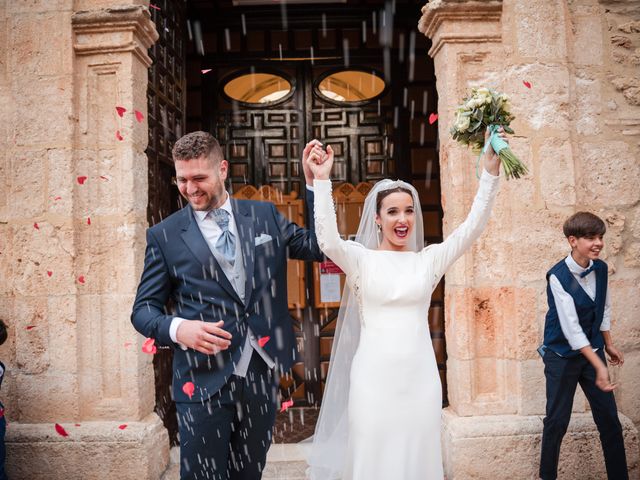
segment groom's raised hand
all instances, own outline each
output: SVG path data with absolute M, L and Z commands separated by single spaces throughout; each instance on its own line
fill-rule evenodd
M 186 320 L 181 323 L 176 332 L 176 340 L 181 344 L 187 347 L 208 355 L 216 354 L 223 350 L 226 350 L 230 345 L 231 334 L 221 328 L 225 322 L 221 321 L 215 323 L 199 321 L 200 320 Z
M 314 147 L 322 147 L 322 143 L 316 139 L 314 139 L 307 143 L 303 151 L 302 162 L 303 169 L 305 180 L 307 185 L 312 186 L 313 184 L 314 175 L 310 167 L 308 162 L 309 156 L 311 152 Z
M 328 144 L 326 151 L 323 149 L 321 144 L 312 147 L 308 155 L 305 162 L 312 173 L 315 179 L 322 180 L 329 180 L 334 159 L 334 152 L 331 146 Z

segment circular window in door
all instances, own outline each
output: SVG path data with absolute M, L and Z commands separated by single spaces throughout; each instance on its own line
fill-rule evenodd
M 278 73 L 264 72 L 244 72 L 238 75 L 237 74 L 223 82 L 223 93 L 230 99 L 247 105 L 256 106 L 268 106 L 285 101 L 293 94 L 294 86 L 293 81 L 286 78 Z
M 374 71 L 369 71 L 357 69 L 349 69 L 330 72 L 321 77 L 316 83 L 315 89 L 317 94 L 324 99 L 333 103 L 344 104 L 360 104 L 372 101 L 384 94 L 387 88 L 386 84 L 381 75 Z

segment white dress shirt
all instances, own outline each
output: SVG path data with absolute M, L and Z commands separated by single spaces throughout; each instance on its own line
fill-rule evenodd
M 253 350 L 257 351 L 267 365 L 271 368 L 275 367 L 275 362 L 271 358 L 258 343 L 258 339 L 249 327 L 248 332 L 245 342 L 240 360 L 234 369 L 234 374 L 245 378 Z M 215 220 L 208 216 L 209 211 L 194 211 L 196 222 L 203 236 L 211 251 L 215 254 L 216 250 L 215 244 L 223 232 Z M 228 226 L 230 233 L 234 235 L 238 242 L 238 236 L 237 229 L 229 195 L 228 194 L 224 204 L 220 208 L 228 212 L 230 216 Z M 185 345 L 181 344 L 177 341 L 177 331 L 180 324 L 187 319 L 175 316 L 172 320 L 170 327 L 169 333 L 171 340 L 179 345 L 184 350 L 188 349 Z M 244 292 L 238 292 L 244 302 Z
M 584 347 L 590 345 L 590 343 L 580 325 L 573 297 L 565 291 L 560 282 L 555 275 L 550 275 L 549 279 L 549 283 L 555 303 L 562 332 L 573 350 L 579 350 Z M 594 270 L 585 276 L 580 278 L 580 274 L 588 269 L 581 267 L 570 255 L 564 260 L 570 271 L 578 283 L 591 299 L 595 301 L 596 287 L 596 274 Z M 610 330 L 611 317 L 611 311 L 609 290 L 607 287 L 603 319 L 600 329 L 602 331 L 606 331 Z M 590 260 L 588 268 L 593 265 L 593 261 Z

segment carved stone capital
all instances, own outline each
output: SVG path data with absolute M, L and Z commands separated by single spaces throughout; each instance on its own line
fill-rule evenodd
M 433 58 L 445 43 L 478 43 L 501 42 L 501 26 L 502 0 L 432 0 L 422 8 L 422 16 L 418 25 L 419 30 L 432 40 L 432 46 L 428 53 Z
M 153 63 L 147 53 L 148 48 L 156 42 L 159 37 L 147 7 L 136 5 L 131 5 L 88 11 L 80 11 L 73 14 L 72 19 L 74 34 L 74 49 L 77 55 L 91 55 L 121 52 L 133 52 L 143 63 L 147 68 Z

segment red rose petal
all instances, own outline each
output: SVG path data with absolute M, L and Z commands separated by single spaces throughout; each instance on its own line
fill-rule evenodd
M 147 338 L 143 344 L 142 349 L 143 352 L 149 354 L 155 354 L 157 351 L 157 347 L 154 345 L 155 341 L 153 338 Z
M 285 411 L 293 405 L 294 403 L 292 399 L 290 399 L 282 403 L 280 412 L 284 412 Z
M 78 277 L 78 282 L 82 284 L 86 283 L 85 282 L 85 277 L 82 275 Z
M 128 425 L 126 424 L 122 424 L 117 427 L 121 430 L 122 430 L 126 429 Z
M 211 69 L 202 69 L 201 72 L 201 74 L 206 74 L 210 72 L 211 71 L 213 70 Z
M 124 138 L 121 134 L 119 130 L 116 133 L 116 137 L 119 141 L 123 141 L 124 139 Z
M 119 106 L 114 107 L 116 108 L 117 114 L 121 117 L 123 117 L 124 113 L 127 111 L 126 108 Z
M 431 113 L 428 120 L 430 125 L 431 125 L 436 122 L 438 118 L 438 114 L 436 113 Z
M 194 384 L 191 382 L 187 382 L 183 385 L 182 390 L 185 394 L 189 396 L 190 400 L 192 398 L 195 388 Z
M 153 4 L 149 4 L 149 7 L 157 10 L 161 10 L 160 7 L 157 6 Z
M 144 119 L 144 114 L 141 112 L 137 110 L 134 111 L 136 119 L 136 120 L 141 123 Z
M 4 417 L 4 409 L 2 408 L 0 408 L 0 418 Z
M 269 335 L 258 339 L 258 344 L 260 347 L 264 347 L 264 346 L 270 339 Z
M 56 423 L 55 425 L 55 429 L 58 434 L 64 437 L 67 437 L 68 435 L 68 434 L 64 428 L 60 425 Z
M 33 227 L 38 230 L 39 230 L 39 226 L 37 222 L 34 222 Z
M 57 201 L 62 199 L 62 197 L 58 196 L 57 195 L 54 199 L 54 201 Z
M 34 326 L 36 325 L 30 325 L 26 327 L 26 330 L 30 330 L 36 327 Z
M 109 178 L 105 176 L 101 175 L 99 178 L 106 181 L 109 181 Z
M 125 348 L 127 348 L 131 346 L 133 344 L 130 342 L 125 342 L 124 345 Z
M 75 424 L 76 427 L 80 427 L 82 425 L 78 423 Z
M 77 182 L 81 185 L 83 185 L 85 181 L 86 181 L 88 177 L 86 176 L 78 176 L 77 178 Z
M 51 271 L 47 271 L 47 275 L 50 277 L 52 276 L 53 272 Z
M 90 217 L 87 217 L 87 225 L 91 225 L 91 221 Z
M 532 88 L 532 84 L 531 83 L 527 81 L 523 81 L 524 86 L 530 89 Z

